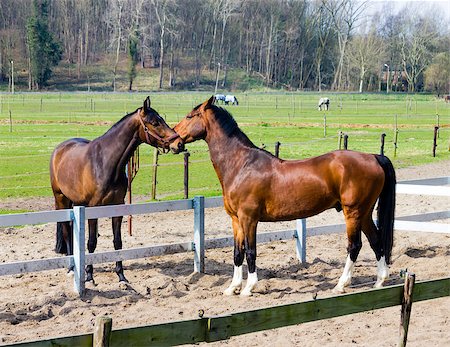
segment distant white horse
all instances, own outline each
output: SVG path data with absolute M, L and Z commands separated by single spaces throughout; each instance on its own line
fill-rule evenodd
M 225 104 L 228 105 L 231 101 L 232 105 L 239 105 L 237 98 L 233 95 L 226 95 L 225 98 Z
M 217 102 L 220 101 L 221 101 L 223 105 L 225 101 L 225 95 L 221 94 L 217 94 L 216 93 L 215 98 Z
M 318 105 L 318 110 L 321 111 L 322 109 L 323 106 L 325 110 L 328 110 L 329 108 L 330 103 L 330 99 L 326 97 L 322 98 L 320 98 Z

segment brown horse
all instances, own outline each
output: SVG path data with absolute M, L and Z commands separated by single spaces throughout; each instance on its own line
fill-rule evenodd
M 344 271 L 335 289 L 341 293 L 350 282 L 355 261 L 362 246 L 361 231 L 366 235 L 378 261 L 377 287 L 381 286 L 387 277 L 393 241 L 393 229 L 395 198 L 395 171 L 389 159 L 383 156 L 350 151 L 334 151 L 311 159 L 290 161 L 279 159 L 268 152 L 256 147 L 240 129 L 231 115 L 225 110 L 215 105 L 213 97 L 195 108 L 173 128 L 186 143 L 202 139 L 207 142 L 211 159 L 222 187 L 225 210 L 231 216 L 234 235 L 234 274 L 231 284 L 224 293 L 230 296 L 240 290 L 242 282 L 242 266 L 245 254 L 248 267 L 248 280 L 245 288 L 241 291 L 241 295 L 250 295 L 257 281 L 256 268 L 256 230 L 258 221 L 283 221 L 309 217 L 331 208 L 344 211 L 348 240 L 348 256 Z M 372 220 L 372 212 L 378 198 L 378 228 Z
M 58 145 L 52 153 L 50 165 L 50 172 L 51 184 L 55 200 L 55 209 L 68 209 L 75 205 L 84 206 L 91 206 L 123 204 L 127 189 L 127 178 L 125 172 L 125 167 L 136 148 L 143 142 L 153 146 L 172 150 L 175 154 L 184 149 L 183 143 L 177 135 L 151 106 L 148 96 L 142 107 L 124 117 L 115 124 L 103 135 L 91 141 L 78 138 L 70 139 Z M 72 230 L 70 222 L 63 222 L 57 224 L 57 232 L 56 253 L 73 254 Z M 87 246 L 90 253 L 94 252 L 97 244 L 98 219 L 90 219 L 88 223 L 89 227 L 89 236 Z M 121 230 L 122 216 L 112 218 L 112 225 L 114 238 L 113 242 L 115 250 L 122 249 Z M 123 272 L 122 261 L 117 261 L 115 270 L 120 281 L 126 281 Z M 93 266 L 89 264 L 86 268 L 86 281 L 93 281 Z

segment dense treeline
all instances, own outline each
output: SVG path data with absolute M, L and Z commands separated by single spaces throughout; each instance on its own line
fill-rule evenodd
M 375 10 L 370 2 L 351 0 L 147 0 L 1 0 L 0 5 L 0 82 L 10 81 L 12 60 L 17 71 L 26 71 L 29 76 L 29 89 L 38 89 L 45 85 L 47 79 L 37 84 L 36 60 L 55 59 L 55 54 L 61 49 L 63 61 L 76 67 L 79 79 L 84 67 L 101 62 L 110 68 L 112 87 L 115 91 L 119 61 L 128 56 L 128 77 L 130 90 L 137 73 L 136 66 L 159 68 L 158 88 L 170 88 L 183 86 L 196 87 L 206 83 L 219 83 L 219 87 L 234 88 L 229 72 L 235 70 L 262 80 L 267 87 L 305 90 L 357 90 L 362 91 L 393 90 L 420 91 L 426 89 L 438 92 L 449 92 L 450 41 L 448 25 L 437 8 L 425 10 L 409 6 L 394 11 L 390 4 Z M 30 36 L 30 24 L 37 18 L 44 18 L 49 35 L 56 53 L 49 56 L 36 52 L 30 37 L 39 37 L 39 33 Z M 44 17 L 39 11 L 43 8 L 46 12 Z

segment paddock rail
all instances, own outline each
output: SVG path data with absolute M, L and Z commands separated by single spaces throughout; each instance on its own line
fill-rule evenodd
M 233 245 L 233 237 L 210 239 L 205 239 L 205 208 L 224 206 L 222 197 L 206 198 L 198 196 L 193 199 L 189 199 L 150 203 L 89 207 L 76 206 L 72 209 L 4 215 L 0 215 L 0 227 L 17 225 L 72 221 L 74 226 L 74 255 L 70 256 L 6 263 L 0 265 L 0 276 L 65 268 L 74 265 L 74 288 L 82 296 L 85 289 L 85 274 L 84 269 L 86 265 L 134 259 L 186 252 L 194 252 L 194 272 L 204 272 L 205 266 L 205 249 L 229 247 Z M 189 242 L 161 245 L 87 254 L 85 248 L 85 224 L 88 219 L 182 210 L 194 209 L 194 230 L 193 241 Z M 280 240 L 295 239 L 296 253 L 300 262 L 306 262 L 306 236 L 335 233 L 345 231 L 345 224 L 329 225 L 306 228 L 306 219 L 298 219 L 296 225 L 296 229 L 261 233 L 257 235 L 257 243 L 270 242 Z M 394 225 L 396 230 L 450 233 L 450 226 L 446 224 L 425 222 L 430 220 L 450 218 L 450 210 L 397 218 Z M 411 181 L 397 184 L 397 194 L 418 194 L 450 196 L 450 187 L 443 186 L 449 184 L 450 178 L 446 177 L 428 180 Z M 442 185 L 436 188 L 436 184 Z

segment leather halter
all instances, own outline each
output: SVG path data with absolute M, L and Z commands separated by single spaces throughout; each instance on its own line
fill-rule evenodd
M 153 131 L 148 128 L 144 123 L 140 115 L 138 115 L 138 117 L 144 129 L 144 131 L 146 138 L 148 144 L 151 144 L 150 135 L 156 139 L 158 141 L 164 144 L 165 145 L 169 144 L 171 141 L 179 137 L 179 134 L 175 132 L 175 133 L 168 138 L 166 139 L 161 137 Z

